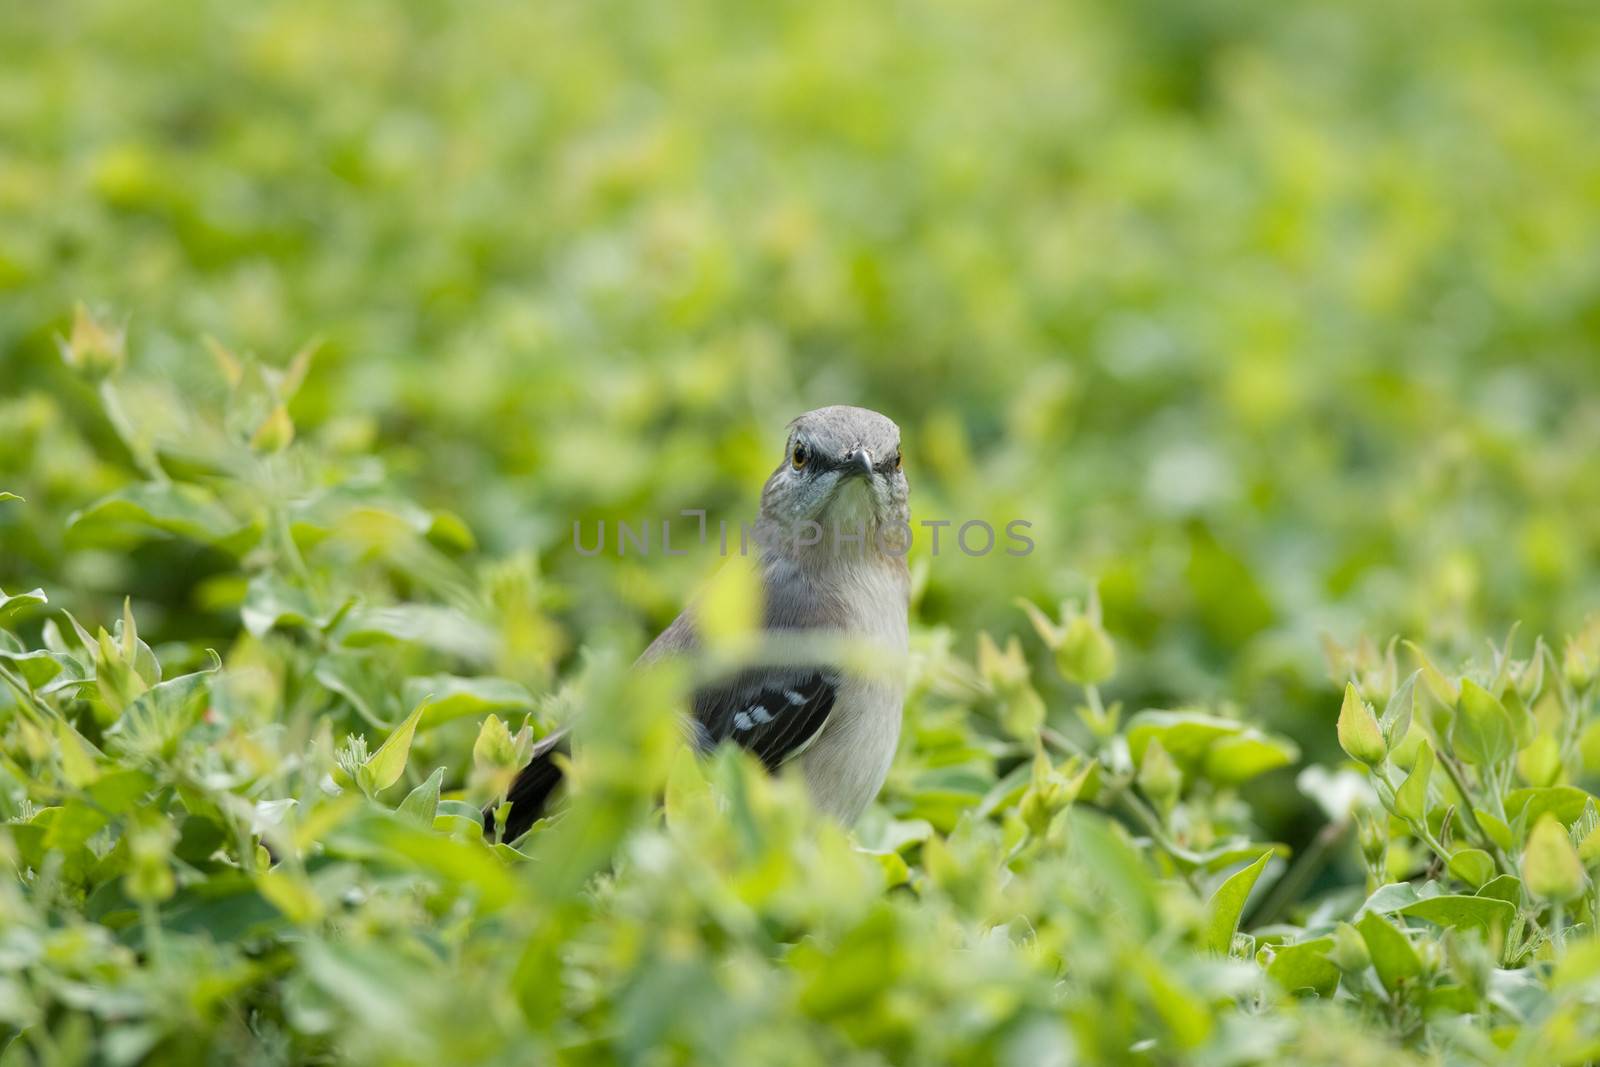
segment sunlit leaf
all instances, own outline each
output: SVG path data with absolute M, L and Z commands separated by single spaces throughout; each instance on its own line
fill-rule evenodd
M 1208 901 L 1203 945 L 1211 951 L 1224 954 L 1228 952 L 1249 895 L 1271 856 L 1270 851 L 1225 880 Z
M 401 724 L 388 736 L 384 742 L 366 761 L 360 768 L 358 776 L 359 783 L 365 792 L 372 794 L 382 791 L 397 782 L 404 772 L 416 728 L 426 710 L 427 704 L 419 703 Z
M 1467 678 L 1462 683 L 1452 738 L 1458 752 L 1467 761 L 1478 766 L 1490 766 L 1508 757 L 1513 749 L 1512 725 L 1509 715 L 1501 702 Z
M 1440 926 L 1466 928 L 1478 927 L 1504 930 L 1508 928 L 1515 914 L 1515 907 L 1507 901 L 1485 896 L 1442 895 L 1414 902 L 1399 909 L 1400 914 L 1423 919 Z
M 405 798 L 397 808 L 398 813 L 424 826 L 432 826 L 436 815 L 444 773 L 443 767 L 437 769 L 423 782 L 414 788 Z
M 9 596 L 0 591 L 0 625 L 10 625 L 19 616 L 31 609 L 42 607 L 47 604 L 47 599 L 42 589 L 36 589 L 30 592 Z

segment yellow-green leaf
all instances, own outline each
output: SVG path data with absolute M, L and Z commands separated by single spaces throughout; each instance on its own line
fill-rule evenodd
M 373 795 L 394 784 L 403 775 L 416 727 L 427 707 L 426 703 L 419 703 L 400 726 L 390 734 L 381 747 L 369 757 L 361 767 L 358 775 L 359 783 L 365 792 Z
M 1251 864 L 1229 877 L 1213 895 L 1207 906 L 1207 916 L 1203 939 L 1205 948 L 1224 955 L 1229 951 L 1242 913 L 1250 893 L 1272 854 L 1269 850 Z
M 1421 960 L 1414 947 L 1404 933 L 1374 912 L 1367 912 L 1356 924 L 1371 956 L 1373 965 L 1385 989 L 1393 994 L 1401 984 L 1420 975 L 1422 968 Z
M 1424 818 L 1427 808 L 1427 788 L 1435 758 L 1431 746 L 1424 740 L 1419 747 L 1410 773 L 1395 795 L 1395 812 L 1404 818 L 1419 822 Z
M 57 736 L 63 776 L 72 787 L 82 789 L 99 778 L 99 771 L 89 745 L 71 725 L 63 719 L 57 721 Z

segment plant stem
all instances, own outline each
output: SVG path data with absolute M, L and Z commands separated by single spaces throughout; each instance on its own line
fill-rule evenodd
M 1462 805 L 1458 810 L 1465 824 L 1482 846 L 1494 859 L 1501 873 L 1516 874 L 1509 861 L 1498 846 L 1489 836 L 1477 818 L 1472 805 L 1472 796 L 1454 759 L 1444 748 L 1437 748 L 1438 762 L 1443 768 L 1462 799 Z
M 1069 755 L 1081 756 L 1085 755 L 1082 749 L 1067 737 L 1048 725 L 1041 726 L 1041 737 L 1048 743 Z

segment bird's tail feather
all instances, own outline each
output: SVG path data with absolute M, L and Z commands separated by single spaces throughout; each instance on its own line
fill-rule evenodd
M 535 745 L 529 762 L 518 774 L 506 796 L 511 808 L 506 817 L 502 840 L 511 843 L 524 834 L 543 813 L 550 796 L 563 779 L 563 770 L 557 756 L 567 756 L 570 751 L 568 731 L 563 729 L 543 738 Z M 485 833 L 492 833 L 494 826 L 493 808 L 486 808 L 483 813 Z

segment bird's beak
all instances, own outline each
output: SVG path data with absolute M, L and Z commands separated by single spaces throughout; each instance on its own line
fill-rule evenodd
M 855 476 L 870 477 L 873 473 L 873 458 L 870 450 L 862 448 L 851 451 L 846 456 L 842 472 L 845 477 Z

